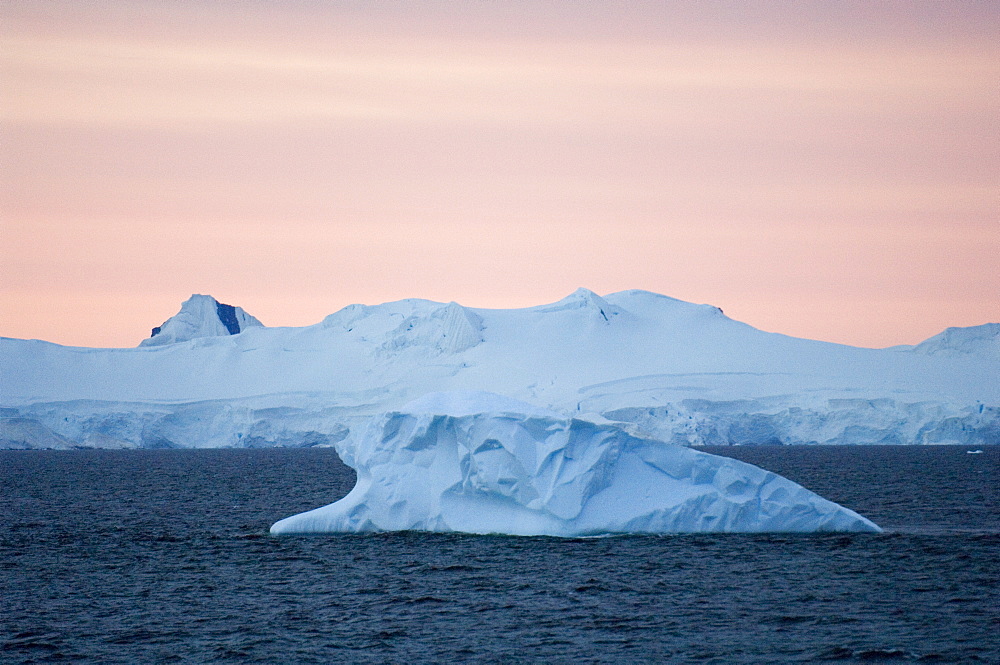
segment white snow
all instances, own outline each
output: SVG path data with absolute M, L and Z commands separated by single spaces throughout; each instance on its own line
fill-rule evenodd
M 635 436 L 613 422 L 565 417 L 500 395 L 472 392 L 433 393 L 370 422 L 359 437 L 337 448 L 345 462 L 357 470 L 357 485 L 346 497 L 333 504 L 281 520 L 270 528 L 273 534 L 410 530 L 527 535 L 582 536 L 622 533 L 878 531 L 876 524 L 786 479 L 745 463 Z
M 191 340 L 197 338 L 221 336 L 234 334 L 222 319 L 221 310 L 230 309 L 233 318 L 230 324 L 235 324 L 238 333 L 250 327 L 262 327 L 261 322 L 240 308 L 222 304 L 210 296 L 195 294 L 183 303 L 180 311 L 161 325 L 153 335 L 141 342 L 139 346 L 156 346 Z
M 912 350 L 917 353 L 954 355 L 965 354 L 972 354 L 989 357 L 996 359 L 1000 358 L 1000 323 L 990 323 L 982 325 L 962 328 L 956 327 L 949 328 L 917 345 Z
M 469 390 L 493 393 L 568 417 L 591 413 L 632 424 L 638 433 L 677 444 L 842 443 L 959 443 L 977 446 L 1000 442 L 1000 324 L 954 329 L 909 349 L 863 349 L 764 332 L 728 318 L 717 307 L 693 304 L 640 290 L 599 296 L 583 288 L 556 303 L 518 310 L 490 310 L 412 299 L 372 306 L 352 304 L 311 327 L 267 328 L 238 308 L 232 310 L 242 332 L 233 335 L 219 316 L 219 302 L 209 296 L 194 296 L 149 341 L 133 349 L 92 349 L 61 346 L 40 341 L 0 338 L 0 413 L 10 434 L 0 446 L 49 447 L 68 445 L 164 446 L 325 445 L 352 441 L 368 419 L 432 392 Z

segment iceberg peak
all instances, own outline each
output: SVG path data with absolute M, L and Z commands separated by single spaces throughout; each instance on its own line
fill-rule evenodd
M 262 323 L 254 317 L 245 312 L 242 308 L 222 303 L 210 295 L 194 294 L 183 303 L 179 312 L 159 326 L 152 329 L 151 336 L 141 342 L 139 346 L 157 346 L 186 341 L 196 338 L 235 335 L 250 327 L 263 327 Z
M 438 304 L 428 313 L 424 307 L 405 317 L 391 330 L 385 334 L 384 341 L 378 350 L 382 356 L 392 356 L 415 349 L 433 355 L 457 354 L 483 342 L 483 322 L 480 315 L 454 302 L 443 305 Z
M 542 313 L 549 312 L 576 310 L 582 310 L 590 313 L 597 320 L 609 323 L 616 317 L 622 314 L 622 310 L 618 307 L 611 304 L 601 296 L 585 288 L 579 288 L 568 296 L 552 304 L 529 308 L 529 311 Z

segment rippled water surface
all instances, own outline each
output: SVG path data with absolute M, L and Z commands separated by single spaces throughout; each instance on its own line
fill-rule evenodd
M 270 537 L 266 529 L 279 518 L 332 501 L 353 487 L 353 474 L 328 450 L 0 451 L 0 662 L 136 663 L 275 662 L 296 663 L 377 662 L 437 663 L 620 662 L 1000 662 L 1000 447 L 973 456 L 956 447 L 764 447 L 711 449 L 776 471 L 871 518 L 888 531 L 877 535 L 696 535 L 575 539 L 457 536 L 411 533 L 360 536 Z

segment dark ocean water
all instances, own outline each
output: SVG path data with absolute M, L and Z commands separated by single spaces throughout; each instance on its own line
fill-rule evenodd
M 877 521 L 888 533 L 847 535 L 694 535 L 571 539 L 463 536 L 413 533 L 270 538 L 266 529 L 281 517 L 336 500 L 353 486 L 353 475 L 330 450 L 0 451 L 0 662 L 7 663 L 335 663 L 340 662 L 601 663 L 1000 662 L 1000 447 L 972 456 L 959 447 L 766 447 L 711 449 L 776 471 Z

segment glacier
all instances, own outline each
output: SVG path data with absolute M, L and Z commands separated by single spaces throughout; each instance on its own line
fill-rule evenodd
M 355 442 L 370 420 L 432 392 L 468 390 L 501 394 L 572 418 L 587 412 L 630 425 L 640 435 L 678 445 L 842 444 L 963 444 L 979 447 L 1000 442 L 1000 323 L 949 329 L 919 345 L 881 349 L 858 348 L 766 332 L 727 317 L 720 309 L 635 289 L 601 296 L 583 288 L 554 303 L 521 309 L 481 309 L 416 299 L 373 305 L 350 305 L 309 327 L 267 327 L 239 307 L 225 305 L 208 295 L 195 295 L 135 349 L 72 348 L 38 340 L 0 338 L 0 448 L 341 446 Z
M 280 520 L 270 528 L 273 535 L 340 532 L 353 533 L 406 530 L 569 537 L 630 533 L 880 531 L 880 527 L 852 511 L 827 500 L 789 480 L 749 464 L 642 437 L 620 425 L 597 416 L 570 417 L 496 394 L 463 391 L 428 394 L 401 408 L 370 421 L 351 445 L 337 446 L 342 459 L 357 471 L 357 484 L 347 496 L 332 504 Z

